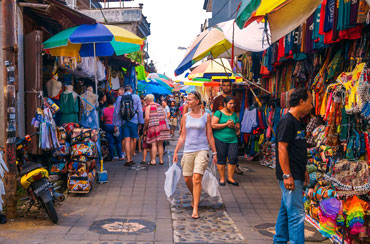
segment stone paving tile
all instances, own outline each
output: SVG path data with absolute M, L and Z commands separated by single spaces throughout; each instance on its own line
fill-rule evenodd
M 141 244 L 146 243 L 164 244 L 178 242 L 189 243 L 194 240 L 203 243 L 215 243 L 219 237 L 218 243 L 246 243 L 251 244 L 272 243 L 271 236 L 262 235 L 255 227 L 265 223 L 275 224 L 280 204 L 280 190 L 275 179 L 274 171 L 262 166 L 255 162 L 246 162 L 241 159 L 241 166 L 250 169 L 242 175 L 236 175 L 236 179 L 240 182 L 240 188 L 228 185 L 220 188 L 222 202 L 209 198 L 206 194 L 202 193 L 201 207 L 200 211 L 201 219 L 196 221 L 191 219 L 190 195 L 182 180 L 179 186 L 180 201 L 171 206 L 164 194 L 163 187 L 165 178 L 163 173 L 168 169 L 168 165 L 151 167 L 136 165 L 132 168 L 124 167 L 122 162 L 110 162 L 105 165 L 108 171 L 108 184 L 96 184 L 94 190 L 86 195 L 68 195 L 65 202 L 57 207 L 60 221 L 58 225 L 52 225 L 45 214 L 36 218 L 19 218 L 14 222 L 0 226 L 0 243 L 61 243 L 65 244 L 82 243 L 100 244 L 137 243 Z M 140 219 L 156 223 L 156 228 L 154 232 L 137 235 L 100 234 L 89 231 L 89 227 L 95 221 L 109 218 Z M 168 150 L 173 150 L 176 142 L 172 140 Z M 179 238 L 187 233 L 192 237 L 184 239 Z M 134 158 L 137 162 L 141 161 L 141 155 Z M 169 153 L 165 158 L 166 162 L 172 157 Z
M 191 219 L 192 210 L 190 205 L 191 201 L 191 195 L 182 179 L 177 188 L 174 198 L 174 203 L 171 207 L 175 243 L 194 243 L 198 242 L 203 243 L 245 243 L 244 237 L 242 235 L 236 227 L 233 221 L 226 212 L 221 198 L 217 199 L 212 199 L 205 193 L 202 194 L 199 210 L 200 219 L 195 220 Z M 239 211 L 239 207 L 234 209 Z

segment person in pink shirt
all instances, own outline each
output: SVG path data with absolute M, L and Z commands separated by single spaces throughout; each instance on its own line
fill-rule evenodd
M 103 109 L 102 117 L 103 125 L 103 129 L 106 133 L 106 137 L 107 137 L 110 156 L 111 161 L 114 157 L 114 148 L 116 148 L 116 151 L 119 158 L 119 160 L 124 160 L 124 157 L 122 157 L 121 144 L 121 138 L 119 130 L 119 128 L 113 124 L 113 120 L 114 108 L 115 98 L 111 95 L 107 97 L 107 105 L 108 106 Z

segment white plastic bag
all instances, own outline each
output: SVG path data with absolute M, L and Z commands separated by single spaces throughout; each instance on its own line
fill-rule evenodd
M 173 163 L 171 167 L 165 172 L 166 177 L 165 180 L 164 188 L 166 196 L 169 198 L 173 195 L 176 190 L 176 188 L 181 176 L 181 170 L 179 166 L 175 163 Z
M 219 185 L 218 181 L 215 176 L 216 172 L 216 168 L 215 163 L 214 165 L 213 162 L 211 167 L 208 167 L 203 176 L 202 183 L 202 187 L 207 194 L 212 197 L 217 197 L 220 195 L 219 190 Z

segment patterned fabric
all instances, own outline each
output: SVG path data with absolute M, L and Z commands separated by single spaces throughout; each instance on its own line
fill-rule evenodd
M 146 143 L 151 144 L 155 142 L 169 140 L 170 138 L 170 133 L 167 126 L 165 114 L 163 109 L 159 104 L 155 103 L 156 104 L 150 105 L 150 111 L 148 127 L 147 134 Z
M 72 157 L 83 156 L 91 157 L 95 157 L 97 156 L 97 152 L 96 145 L 93 141 L 90 140 L 88 141 L 73 145 L 71 149 L 71 153 Z
M 315 146 L 314 135 L 313 137 L 312 132 L 320 125 L 321 125 L 320 119 L 318 117 L 314 117 L 312 118 L 311 118 L 306 128 L 307 135 L 306 138 L 307 144 L 310 146 Z
M 72 192 L 75 191 L 87 191 L 87 193 L 91 189 L 96 176 L 96 171 L 94 170 L 92 171 L 86 174 L 86 175 L 81 177 L 75 174 L 69 174 L 67 185 L 68 185 L 68 190 Z

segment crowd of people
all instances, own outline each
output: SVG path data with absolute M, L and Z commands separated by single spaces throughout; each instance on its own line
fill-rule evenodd
M 201 190 L 201 182 L 204 172 L 208 166 L 210 148 L 212 152 L 212 159 L 218 170 L 220 176 L 219 185 L 224 187 L 227 183 L 234 186 L 240 186 L 234 178 L 234 173 L 243 173 L 238 167 L 238 136 L 240 132 L 240 124 L 239 120 L 240 104 L 231 94 L 231 81 L 223 81 L 222 86 L 222 94 L 214 99 L 211 109 L 207 108 L 207 104 L 198 92 L 192 92 L 175 100 L 173 95 L 165 97 L 161 96 L 156 99 L 154 95 L 150 94 L 138 96 L 134 94 L 131 87 L 120 88 L 116 97 L 110 95 L 100 94 L 99 99 L 101 123 L 109 144 L 110 160 L 116 155 L 118 160 L 125 160 L 125 166 L 130 166 L 134 164 L 133 157 L 136 152 L 142 152 L 142 159 L 141 164 L 156 165 L 158 156 L 160 165 L 164 164 L 165 147 L 168 141 L 176 139 L 177 127 L 179 131 L 179 137 L 172 161 L 177 164 L 179 150 L 184 146 L 183 155 L 181 163 L 186 184 L 193 196 L 193 219 L 199 218 L 198 207 Z M 150 156 L 150 161 L 147 161 L 148 152 Z

